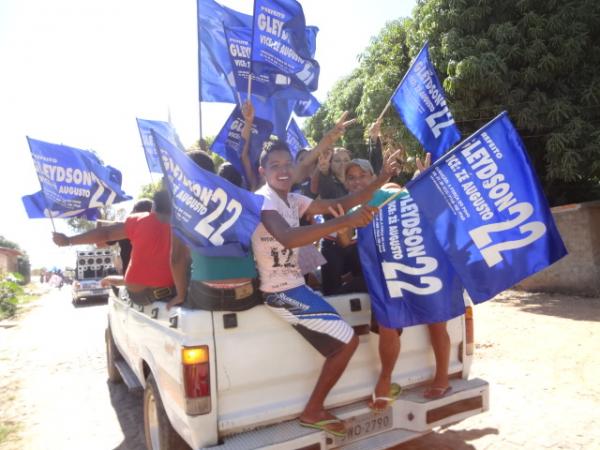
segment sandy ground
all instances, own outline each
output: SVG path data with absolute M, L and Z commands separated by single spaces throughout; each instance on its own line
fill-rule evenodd
M 476 359 L 470 375 L 490 381 L 490 411 L 403 445 L 397 446 L 396 450 L 453 449 L 541 449 L 545 448 L 600 449 L 600 300 L 549 294 L 535 294 L 509 291 L 475 309 Z M 103 334 L 106 321 L 106 305 L 97 303 L 73 309 L 68 288 L 61 291 L 54 290 L 31 306 L 28 311 L 13 321 L 0 323 L 0 423 L 18 427 L 1 446 L 0 450 L 62 450 L 99 449 L 139 450 L 144 448 L 141 397 L 129 394 L 122 385 L 110 385 L 106 379 Z

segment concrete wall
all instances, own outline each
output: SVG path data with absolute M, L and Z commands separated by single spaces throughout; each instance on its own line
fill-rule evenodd
M 548 291 L 593 296 L 600 296 L 600 201 L 568 205 L 552 208 L 553 215 L 569 254 L 545 270 L 534 275 L 521 282 L 516 288 L 531 291 Z

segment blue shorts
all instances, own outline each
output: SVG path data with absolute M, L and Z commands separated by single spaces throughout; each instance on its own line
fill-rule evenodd
M 345 344 L 349 343 L 354 335 L 354 331 L 350 325 L 344 321 L 334 308 L 319 295 L 305 285 L 277 293 L 264 293 L 265 305 L 284 320 L 292 325 L 307 341 L 325 357 L 331 356 L 339 351 Z

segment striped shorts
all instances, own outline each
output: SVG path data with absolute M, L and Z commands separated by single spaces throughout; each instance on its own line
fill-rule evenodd
M 318 294 L 308 287 L 305 285 L 277 293 L 264 293 L 266 306 L 296 329 L 307 341 L 325 357 L 335 354 L 346 344 L 350 342 L 354 334 L 352 327 L 342 319 L 335 309 Z

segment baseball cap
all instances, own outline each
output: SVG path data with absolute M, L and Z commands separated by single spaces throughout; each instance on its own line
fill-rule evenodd
M 362 170 L 369 173 L 374 174 L 374 170 L 371 164 L 368 160 L 364 159 L 356 158 L 358 159 L 353 159 L 346 165 L 345 169 L 345 173 L 347 173 L 350 167 L 357 166 Z

